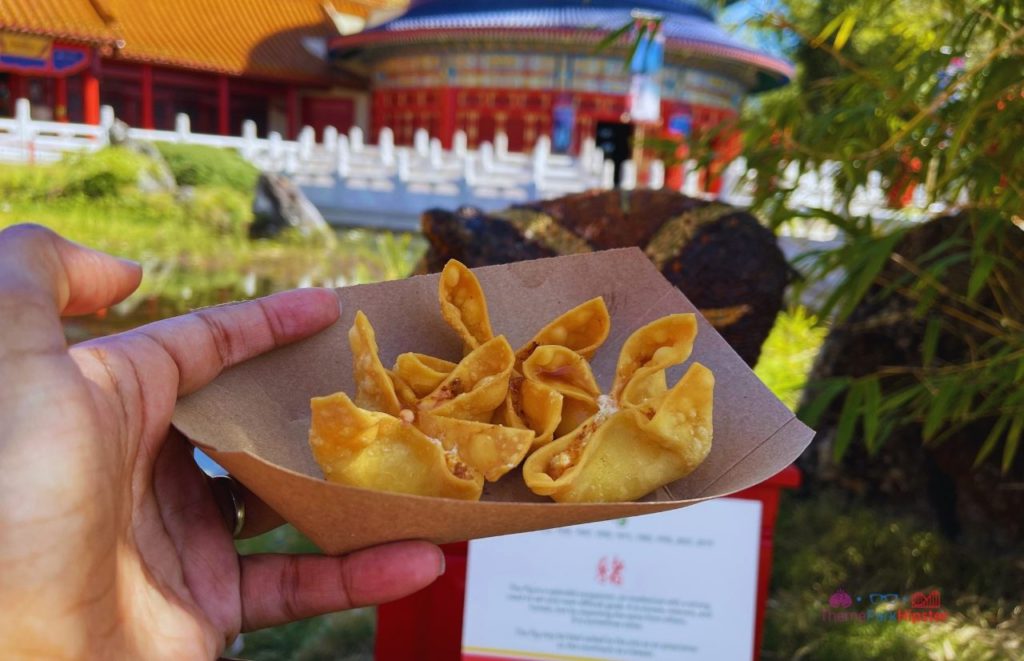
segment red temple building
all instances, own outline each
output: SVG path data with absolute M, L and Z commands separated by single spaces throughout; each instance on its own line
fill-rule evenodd
M 35 119 L 98 123 L 101 105 L 112 105 L 117 117 L 136 127 L 172 129 L 177 112 L 189 114 L 193 131 L 203 133 L 238 134 L 243 120 L 253 118 L 262 134 L 271 129 L 292 137 L 302 125 L 347 127 L 366 119 L 365 79 L 330 68 L 326 58 L 326 39 L 339 34 L 332 16 L 366 17 L 375 9 L 404 5 L 400 0 L 145 0 L 5 0 L 0 3 L 0 115 L 12 116 L 16 98 L 29 98 Z
M 398 144 L 410 144 L 416 129 L 423 128 L 449 148 L 460 130 L 471 148 L 504 132 L 510 151 L 529 150 L 540 135 L 551 135 L 555 151 L 576 152 L 587 137 L 602 141 L 602 132 L 619 140 L 637 124 L 629 109 L 631 73 L 624 65 L 630 40 L 628 33 L 604 51 L 597 46 L 608 35 L 634 21 L 658 22 L 660 118 L 644 128 L 685 138 L 735 117 L 744 95 L 783 84 L 793 74 L 790 64 L 744 45 L 723 31 L 704 7 L 687 0 L 415 0 L 405 14 L 381 22 L 382 11 L 394 17 L 404 0 L 4 0 L 0 5 L 0 115 L 13 115 L 15 99 L 29 98 L 35 119 L 98 123 L 101 105 L 110 105 L 119 119 L 141 128 L 173 129 L 176 113 L 188 114 L 194 133 L 239 134 L 243 119 L 255 120 L 259 135 L 272 130 L 293 138 L 301 126 L 347 128 L 358 125 L 375 137 L 382 127 L 390 127 Z
M 394 129 L 396 142 L 408 144 L 416 128 L 425 128 L 449 147 L 455 130 L 464 130 L 471 146 L 505 132 L 511 151 L 528 150 L 538 136 L 563 134 L 561 151 L 575 151 L 585 137 L 594 137 L 600 128 L 629 127 L 630 71 L 623 66 L 631 37 L 624 34 L 615 47 L 599 51 L 598 44 L 608 35 L 634 21 L 658 21 L 664 39 L 659 130 L 684 136 L 715 126 L 736 115 L 744 95 L 784 84 L 792 74 L 791 64 L 745 46 L 718 27 L 709 11 L 687 0 L 415 0 L 407 13 L 380 26 L 331 40 L 331 53 L 338 69 L 368 75 L 372 92 L 371 133 L 385 126 Z

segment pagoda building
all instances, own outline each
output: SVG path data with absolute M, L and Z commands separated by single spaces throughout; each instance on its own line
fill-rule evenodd
M 645 24 L 658 27 L 660 118 L 644 124 L 662 132 L 687 137 L 735 117 L 745 95 L 783 85 L 794 74 L 790 63 L 747 46 L 719 28 L 709 10 L 687 0 L 414 0 L 407 13 L 370 29 L 331 39 L 330 54 L 337 69 L 367 77 L 370 87 L 370 129 L 373 133 L 390 126 L 398 143 L 408 144 L 421 127 L 450 147 L 456 130 L 465 132 L 470 147 L 493 139 L 498 132 L 506 133 L 510 151 L 529 150 L 540 135 L 552 136 L 556 151 L 575 152 L 586 138 L 602 139 L 603 134 L 629 135 L 637 122 L 630 112 L 631 71 L 626 64 L 634 38 L 623 26 Z M 601 42 L 619 31 L 623 34 L 602 49 Z
M 338 34 L 338 25 L 362 24 L 376 12 L 402 9 L 404 0 L 106 0 L 3 0 L 0 4 L 0 116 L 13 116 L 16 99 L 29 99 L 33 119 L 98 124 L 101 105 L 111 105 L 117 117 L 132 126 L 173 130 L 177 113 L 189 115 L 195 133 L 239 134 L 243 120 L 255 120 L 261 136 L 272 130 L 293 138 L 304 124 L 319 130 L 330 124 L 341 130 L 367 122 L 365 78 L 347 75 L 327 64 L 327 40 Z

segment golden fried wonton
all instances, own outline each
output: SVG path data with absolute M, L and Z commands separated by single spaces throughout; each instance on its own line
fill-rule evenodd
M 408 380 L 386 370 L 380 362 L 373 327 L 360 310 L 349 334 L 357 388 L 355 404 L 343 393 L 312 399 L 313 420 L 310 435 L 311 447 L 328 480 L 375 489 L 456 498 L 479 499 L 483 479 L 496 480 L 519 464 L 530 448 L 534 435 L 528 430 L 512 429 L 488 423 L 506 396 L 515 356 L 505 337 L 497 336 L 480 344 L 457 363 L 407 353 L 399 362 Z
M 610 328 L 610 317 L 602 297 L 597 297 L 581 304 L 559 316 L 544 327 L 528 342 L 515 353 L 515 367 L 509 392 L 494 421 L 510 427 L 533 430 L 535 436 L 532 447 L 538 448 L 560 433 L 566 433 L 593 413 L 592 407 L 578 398 L 569 397 L 560 389 L 541 382 L 522 372 L 524 362 L 529 359 L 537 348 L 544 345 L 557 345 L 588 360 L 607 338 Z M 439 288 L 442 316 L 461 338 L 468 351 L 493 337 L 484 291 L 472 271 L 456 260 L 450 260 L 442 271 Z M 395 367 L 394 374 L 400 379 L 408 382 L 421 378 L 424 370 L 410 361 Z
M 646 325 L 632 334 L 621 350 L 611 395 L 594 399 L 595 414 L 570 433 L 555 440 L 531 454 L 524 464 L 523 475 L 528 487 L 537 494 L 549 496 L 560 502 L 609 502 L 634 500 L 687 475 L 707 456 L 711 445 L 714 376 L 700 363 L 693 364 L 675 386 L 668 390 L 664 370 L 687 359 L 696 335 L 696 319 L 691 313 L 668 316 Z M 570 387 L 581 397 L 586 396 L 589 385 L 584 378 Z M 553 364 L 557 370 L 570 363 L 544 362 L 538 359 L 543 369 Z

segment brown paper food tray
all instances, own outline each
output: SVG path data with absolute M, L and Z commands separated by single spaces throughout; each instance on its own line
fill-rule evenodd
M 557 504 L 528 492 L 516 470 L 496 483 L 486 483 L 482 502 L 473 502 L 378 492 L 324 482 L 308 447 L 309 399 L 341 390 L 354 394 L 347 332 L 358 309 L 364 311 L 375 328 L 382 362 L 389 366 L 400 352 L 417 351 L 458 361 L 462 344 L 440 316 L 437 294 L 438 275 L 337 289 L 343 312 L 339 321 L 318 335 L 230 369 L 205 388 L 179 401 L 172 424 L 327 553 L 335 555 L 382 542 L 406 539 L 425 539 L 441 543 L 659 512 L 730 494 L 760 483 L 794 461 L 814 436 L 761 382 L 713 328 L 699 315 L 699 331 L 691 359 L 707 365 L 715 375 L 713 444 L 709 455 L 694 473 L 647 496 L 642 502 L 603 504 Z M 640 250 L 630 248 L 474 269 L 488 299 L 493 328 L 518 348 L 555 316 L 594 296 L 603 295 L 611 316 L 611 334 L 592 362 L 595 375 L 604 392 L 609 388 L 620 347 L 633 330 L 666 314 L 697 311 L 687 298 L 662 277 Z M 671 385 L 683 371 L 679 366 L 668 374 Z

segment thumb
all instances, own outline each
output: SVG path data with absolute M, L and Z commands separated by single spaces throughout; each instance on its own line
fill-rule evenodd
M 28 224 L 12 226 L 0 233 L 0 296 L 7 296 L 16 292 L 27 296 L 48 298 L 60 315 L 78 315 L 91 313 L 121 301 L 137 288 L 142 274 L 138 264 L 113 257 L 66 240 L 47 228 Z

